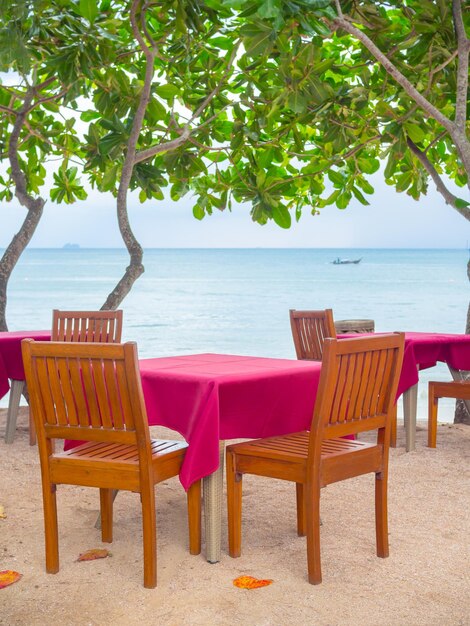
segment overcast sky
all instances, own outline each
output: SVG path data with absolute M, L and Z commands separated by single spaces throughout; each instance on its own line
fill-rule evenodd
M 365 207 L 354 200 L 346 210 L 340 210 L 333 206 L 324 208 L 319 216 L 311 216 L 306 209 L 301 220 L 287 231 L 280 228 L 273 223 L 261 226 L 250 221 L 249 206 L 240 206 L 231 212 L 217 213 L 200 221 L 193 218 L 191 198 L 185 198 L 177 203 L 170 201 L 153 201 L 140 204 L 136 196 L 131 197 L 129 215 L 135 234 L 145 248 L 186 247 L 317 247 L 466 248 L 470 241 L 470 229 L 468 223 L 451 207 L 447 206 L 431 184 L 428 196 L 416 202 L 404 193 L 399 194 L 376 175 L 373 182 L 376 188 L 375 194 L 368 197 L 371 206 Z M 31 243 L 31 247 L 61 247 L 68 242 L 78 244 L 82 247 L 123 247 L 116 221 L 115 202 L 111 195 L 91 192 L 87 200 L 70 206 L 56 205 L 48 201 L 41 221 Z M 24 218 L 25 212 L 16 202 L 1 204 L 0 248 L 8 244 Z M 459 189 L 459 196 L 466 198 L 466 189 Z

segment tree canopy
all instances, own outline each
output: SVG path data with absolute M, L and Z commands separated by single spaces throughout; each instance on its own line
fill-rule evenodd
M 285 229 L 304 212 L 315 214 L 331 205 L 344 210 L 352 200 L 368 205 L 374 190 L 370 176 L 381 168 L 388 184 L 418 200 L 434 183 L 446 202 L 469 220 L 470 148 L 467 117 L 470 8 L 460 0 L 394 0 L 378 3 L 371 0 L 166 0 L 148 3 L 143 0 L 13 0 L 0 10 L 0 71 L 15 71 L 18 84 L 0 86 L 0 137 L 2 158 L 9 161 L 9 172 L 0 179 L 0 196 L 8 201 L 14 192 L 28 211 L 29 226 L 23 247 L 31 237 L 44 205 L 47 182 L 44 160 L 58 159 L 49 195 L 54 202 L 71 202 L 87 195 L 82 180 L 116 196 L 118 223 L 131 260 L 124 276 L 105 302 L 105 307 L 116 308 L 143 270 L 141 249 L 132 232 L 127 212 L 128 191 L 138 189 L 140 201 L 163 200 L 165 186 L 173 201 L 193 193 L 193 213 L 198 220 L 216 210 L 230 209 L 233 202 L 248 202 L 253 220 L 262 224 L 271 219 Z M 456 195 L 448 186 L 449 179 L 465 192 Z M 0 277 L 9 275 L 0 263 Z M 0 284 L 0 300 L 7 283 Z

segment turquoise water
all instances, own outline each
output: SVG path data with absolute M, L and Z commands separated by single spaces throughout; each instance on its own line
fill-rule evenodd
M 469 296 L 466 270 L 467 250 L 300 249 L 164 249 L 145 251 L 144 262 L 146 270 L 124 302 L 124 340 L 137 340 L 140 357 L 203 352 L 216 352 L 294 358 L 288 313 L 289 308 L 333 308 L 335 319 L 362 318 L 374 319 L 377 331 L 407 330 L 459 333 L 464 331 Z M 33 249 L 26 252 L 15 270 L 9 287 L 7 316 L 10 330 L 50 328 L 52 309 L 99 309 L 121 275 L 128 261 L 125 250 L 103 249 Z M 450 377 L 444 365 L 421 373 L 423 384 L 432 377 L 446 379 Z M 334 265 L 330 262 L 337 257 L 363 258 L 359 265 Z M 418 417 L 425 418 L 425 383 L 420 388 Z M 442 402 L 440 417 L 451 419 L 453 402 Z

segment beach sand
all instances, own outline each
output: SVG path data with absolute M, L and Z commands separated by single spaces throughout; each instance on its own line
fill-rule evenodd
M 45 573 L 41 487 L 37 448 L 28 446 L 27 409 L 22 409 L 14 444 L 4 444 L 5 410 L 0 411 L 0 501 L 7 517 L 0 520 L 0 570 L 14 569 L 23 575 L 20 581 L 0 591 L 0 624 L 33 626 L 50 624 L 91 626 L 149 624 L 168 626 L 372 625 L 377 626 L 412 625 L 470 625 L 470 426 L 439 425 L 437 450 L 426 448 L 426 427 L 418 428 L 416 452 L 405 454 L 403 428 L 399 427 L 399 448 L 391 450 L 389 493 L 390 558 L 380 559 L 375 556 L 374 504 L 373 476 L 365 476 L 329 486 L 321 494 L 323 584 L 314 587 L 307 583 L 305 540 L 296 536 L 295 515 L 295 489 L 292 484 L 249 476 L 244 479 L 243 555 L 238 560 L 228 557 L 225 514 L 221 563 L 210 565 L 202 556 L 189 556 L 184 492 L 177 478 L 157 486 L 158 587 L 150 591 L 143 587 L 140 505 L 137 494 L 119 493 L 115 503 L 114 544 L 101 544 L 99 531 L 94 528 L 99 506 L 98 490 L 63 485 L 58 489 L 60 572 L 52 576 Z M 256 590 L 237 589 L 231 581 L 242 574 L 273 579 L 272 585 Z M 88 562 L 75 561 L 81 552 L 105 546 L 113 552 L 110 558 Z M 168 435 L 164 429 L 152 428 L 153 436 Z

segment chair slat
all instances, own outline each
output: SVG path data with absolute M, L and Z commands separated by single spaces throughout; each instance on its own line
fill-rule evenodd
M 77 409 L 70 378 L 70 372 L 66 358 L 62 358 L 58 360 L 58 369 L 67 412 L 67 423 L 70 425 L 78 425 L 78 418 Z
M 95 360 L 92 362 L 93 368 L 93 375 L 102 427 L 106 428 L 113 428 L 113 423 L 104 375 L 104 363 L 100 360 Z
M 57 423 L 64 425 L 68 423 L 67 418 L 67 413 L 63 397 L 62 387 L 59 379 L 58 360 L 49 357 L 46 362 L 49 381 L 52 399 L 54 404 L 57 421 Z
M 97 399 L 95 383 L 93 375 L 92 362 L 88 359 L 81 360 L 81 373 L 85 392 L 88 411 L 90 418 L 91 426 L 99 429 L 102 425 Z
M 115 368 L 113 363 L 109 361 L 104 361 L 104 371 L 106 386 L 108 390 L 113 424 L 115 429 L 120 430 L 124 429 L 124 418 L 119 396 L 119 391 L 117 385 Z
M 124 423 L 127 430 L 134 430 L 135 428 L 134 420 L 130 402 L 129 391 L 125 382 L 126 378 L 125 365 L 121 362 L 116 362 L 116 373 L 118 384 L 120 391 L 120 401 L 122 406 Z
M 40 390 L 40 397 L 42 401 L 42 408 L 44 412 L 45 421 L 49 424 L 56 424 L 56 418 L 54 406 L 48 378 L 48 369 L 46 359 L 38 359 L 37 362 L 37 370 L 36 368 L 38 385 Z

